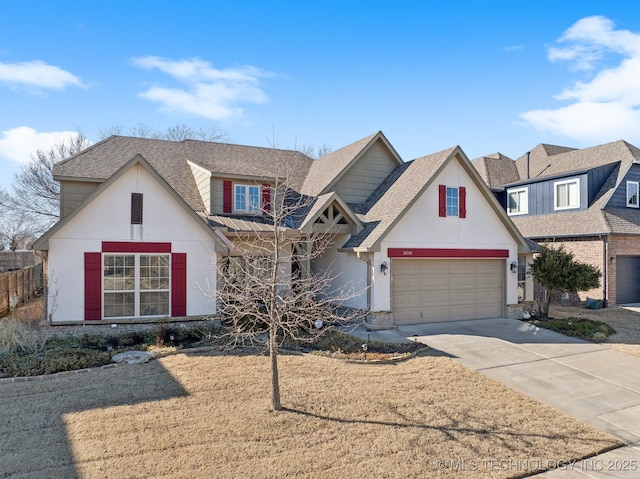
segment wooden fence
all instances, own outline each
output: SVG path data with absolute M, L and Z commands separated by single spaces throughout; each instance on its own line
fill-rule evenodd
M 42 290 L 44 285 L 43 262 L 35 265 L 22 268 L 18 270 L 2 273 L 0 273 L 0 317 L 7 315 L 14 306 L 23 304 L 29 300 L 35 293 Z
M 8 271 L 18 270 L 25 267 L 34 265 L 41 261 L 41 258 L 35 255 L 34 251 L 28 250 L 26 251 L 0 251 L 0 273 Z

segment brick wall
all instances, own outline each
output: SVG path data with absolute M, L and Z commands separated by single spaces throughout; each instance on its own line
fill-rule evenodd
M 548 242 L 541 242 L 540 244 L 550 247 L 557 247 L 564 246 L 565 250 L 574 254 L 574 259 L 580 262 L 595 266 L 604 274 L 603 267 L 603 256 L 604 252 L 603 248 L 604 244 L 602 240 L 596 237 L 590 237 L 571 240 Z M 581 301 L 585 301 L 587 297 L 598 299 L 603 299 L 603 278 L 600 279 L 600 287 L 584 292 L 578 292 L 578 298 L 569 298 L 573 300 L 578 299 Z M 611 292 L 609 278 L 607 284 L 608 295 L 611 299 L 610 292 Z M 607 271 L 607 276 L 610 277 L 610 271 Z M 609 303 L 613 304 L 610 298 Z
M 636 236 L 611 236 L 609 238 L 607 260 L 609 300 L 609 304 L 616 304 L 616 269 L 617 261 L 610 259 L 619 256 L 640 256 L 640 237 Z

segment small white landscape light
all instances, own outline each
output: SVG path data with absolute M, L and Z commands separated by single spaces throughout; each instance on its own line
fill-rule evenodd
M 319 319 L 314 322 L 315 329 L 321 329 L 323 326 L 323 321 Z
M 118 324 L 116 323 L 112 323 L 111 326 L 111 328 L 117 328 L 118 326 Z

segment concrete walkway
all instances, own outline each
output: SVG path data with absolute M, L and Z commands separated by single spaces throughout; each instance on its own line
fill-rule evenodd
M 449 355 L 464 364 L 504 384 L 621 440 L 626 446 L 588 460 L 540 475 L 546 478 L 630 478 L 640 477 L 640 359 L 599 345 L 575 339 L 517 320 L 498 318 L 498 319 L 463 321 L 407 326 L 402 326 L 392 331 L 368 331 L 362 326 L 351 333 L 363 339 L 397 342 L 417 340 Z

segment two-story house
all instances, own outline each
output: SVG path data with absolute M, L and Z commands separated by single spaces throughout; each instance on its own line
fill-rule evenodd
M 510 217 L 525 237 L 538 243 L 562 245 L 579 260 L 598 267 L 603 274 L 600 288 L 580 294 L 583 300 L 588 296 L 603 299 L 611 304 L 640 303 L 640 204 L 638 198 L 640 175 L 640 150 L 624 141 L 610 143 L 583 149 L 577 149 L 541 144 L 514 161 L 500 154 L 474 159 L 472 163 L 500 201 Z
M 61 220 L 34 244 L 47 255 L 49 318 L 52 324 L 80 323 L 93 324 L 150 321 L 169 318 L 182 319 L 216 315 L 216 274 L 231 274 L 216 266 L 224 258 L 232 257 L 238 246 L 273 235 L 274 227 L 271 211 L 277 181 L 285 177 L 292 192 L 311 200 L 303 212 L 285 218 L 281 225 L 303 244 L 319 231 L 333 235 L 332 246 L 305 268 L 315 272 L 335 268 L 335 287 L 350 283 L 359 285 L 359 293 L 342 305 L 367 311 L 389 325 L 504 316 L 510 303 L 517 303 L 517 276 L 515 272 L 519 254 L 530 252 L 529 246 L 458 146 L 405 163 L 381 131 L 315 160 L 295 151 L 188 140 L 179 142 L 112 136 L 54 166 L 54 176 L 61 184 Z M 294 252 L 290 252 L 290 268 L 296 268 Z

